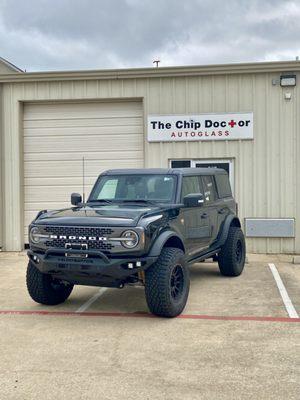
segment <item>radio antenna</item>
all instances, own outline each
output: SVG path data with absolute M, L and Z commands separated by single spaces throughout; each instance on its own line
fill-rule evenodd
M 85 203 L 85 159 L 83 156 L 82 161 L 82 169 L 83 175 L 82 174 L 83 181 L 82 179 L 83 189 L 83 203 Z

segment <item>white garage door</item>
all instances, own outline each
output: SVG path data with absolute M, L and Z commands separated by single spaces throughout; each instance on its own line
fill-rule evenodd
M 124 102 L 105 102 L 26 104 L 24 110 L 24 187 L 25 203 L 24 210 L 25 244 L 27 240 L 27 227 L 39 210 L 70 207 L 70 193 L 75 192 L 82 193 L 82 158 L 85 157 L 86 194 L 88 194 L 99 173 L 106 169 L 117 168 L 136 168 L 143 167 L 143 114 L 141 102 L 128 101 Z

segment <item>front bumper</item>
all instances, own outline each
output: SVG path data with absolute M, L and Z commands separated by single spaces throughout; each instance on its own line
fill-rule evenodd
M 72 255 L 66 257 L 66 249 L 48 249 L 44 255 L 30 250 L 27 253 L 29 258 L 39 271 L 53 275 L 70 282 L 77 284 L 117 286 L 116 287 L 120 286 L 120 283 L 126 282 L 130 276 L 135 275 L 140 271 L 144 271 L 157 260 L 157 257 L 143 257 L 109 258 L 101 252 L 93 250 L 81 251 L 71 250 Z M 80 258 L 82 256 L 87 258 Z

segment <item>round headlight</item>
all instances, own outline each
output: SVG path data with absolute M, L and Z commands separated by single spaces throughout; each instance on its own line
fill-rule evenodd
M 35 227 L 33 227 L 30 231 L 30 241 L 34 243 L 39 243 L 41 239 L 41 236 L 39 232 L 39 228 Z
M 139 238 L 138 234 L 134 231 L 130 230 L 126 230 L 128 231 L 123 232 L 122 237 L 123 238 L 127 240 L 122 240 L 122 245 L 125 247 L 130 249 L 135 247 L 137 246 L 139 242 Z

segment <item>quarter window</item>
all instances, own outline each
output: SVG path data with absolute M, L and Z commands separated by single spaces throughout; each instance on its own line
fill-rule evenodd
M 232 195 L 231 189 L 229 181 L 228 175 L 222 174 L 216 174 L 215 178 L 218 194 L 220 198 L 231 197 Z

